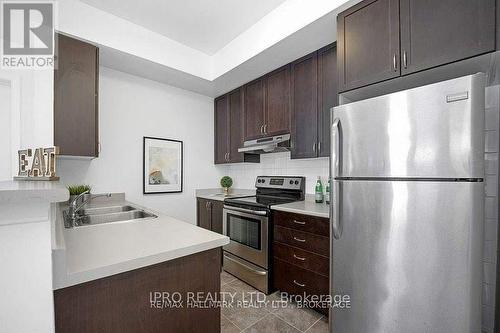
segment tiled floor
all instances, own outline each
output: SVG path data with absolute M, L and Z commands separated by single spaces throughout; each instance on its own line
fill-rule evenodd
M 308 309 L 299 308 L 293 303 L 289 303 L 285 306 L 278 306 L 280 298 L 277 292 L 267 296 L 268 303 L 249 302 L 255 305 L 249 307 L 235 306 L 239 301 L 248 300 L 257 298 L 263 299 L 264 295 L 245 283 L 225 272 L 221 273 L 221 291 L 233 296 L 228 296 L 226 299 L 229 305 L 222 308 L 221 323 L 221 333 L 247 332 L 264 333 L 286 332 L 295 333 L 301 332 L 314 333 L 328 333 L 328 325 L 327 318 L 315 311 Z

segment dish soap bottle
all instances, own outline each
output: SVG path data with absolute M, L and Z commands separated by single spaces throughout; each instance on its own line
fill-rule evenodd
M 328 204 L 330 204 L 330 188 L 331 178 L 330 176 L 326 185 L 325 194 L 325 202 Z
M 315 188 L 315 202 L 318 203 L 322 203 L 323 201 L 323 187 L 321 182 L 321 178 L 319 175 L 318 177 Z

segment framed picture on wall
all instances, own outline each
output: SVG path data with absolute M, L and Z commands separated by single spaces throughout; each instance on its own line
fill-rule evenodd
M 143 137 L 143 194 L 170 193 L 178 193 L 183 191 L 183 141 L 150 137 Z

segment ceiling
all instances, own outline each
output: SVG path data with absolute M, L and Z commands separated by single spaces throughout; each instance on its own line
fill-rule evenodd
M 81 0 L 82 2 L 109 13 L 122 18 L 160 34 L 187 46 L 198 50 L 209 55 L 213 55 L 231 41 L 281 4 L 287 0 L 184 0 L 180 1 L 172 0 Z

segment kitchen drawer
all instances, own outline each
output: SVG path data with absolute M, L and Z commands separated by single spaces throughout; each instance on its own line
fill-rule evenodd
M 273 219 L 275 225 L 277 225 L 306 232 L 317 234 L 322 236 L 329 237 L 329 219 L 301 214 L 290 213 L 288 212 L 275 211 Z
M 301 249 L 319 254 L 323 256 L 329 256 L 329 238 L 327 237 L 317 235 L 310 233 L 300 231 L 275 225 L 274 228 L 274 241 L 294 246 Z
M 276 258 L 273 259 L 274 266 L 274 271 L 273 278 L 274 288 L 292 295 L 316 295 L 320 296 L 324 294 L 323 299 L 329 294 L 329 278 L 309 271 L 288 263 Z M 315 309 L 325 314 L 328 314 L 328 309 L 326 306 L 321 308 L 315 307 Z
M 329 258 L 324 256 L 319 255 L 311 252 L 277 242 L 273 242 L 273 253 L 274 257 L 287 262 L 295 265 L 302 268 L 321 274 L 328 277 L 329 273 Z

